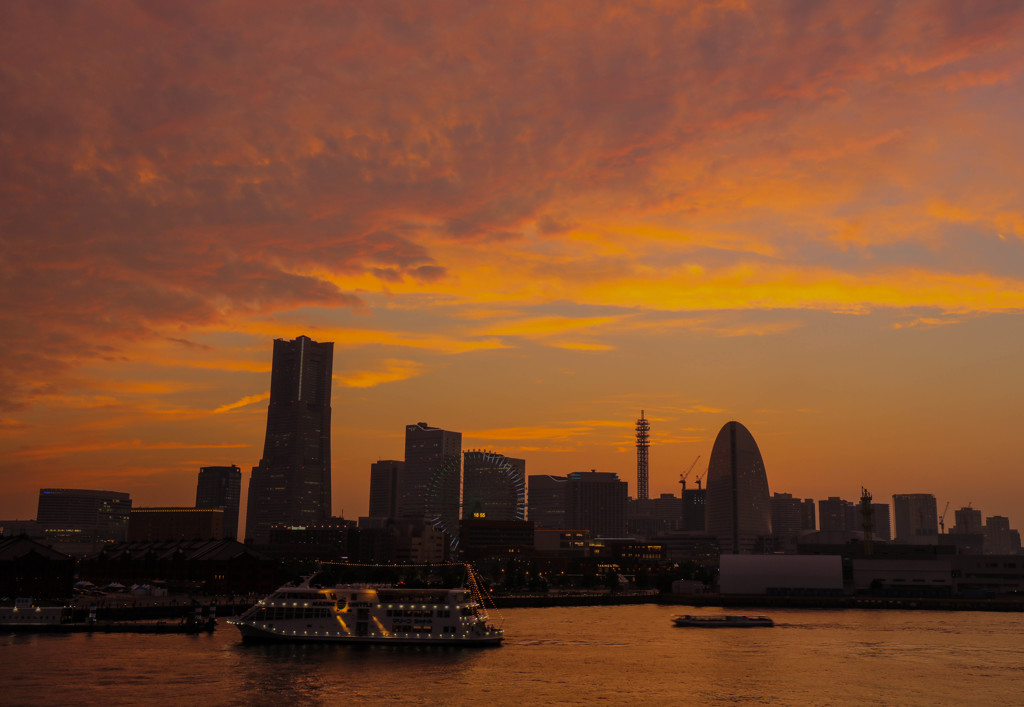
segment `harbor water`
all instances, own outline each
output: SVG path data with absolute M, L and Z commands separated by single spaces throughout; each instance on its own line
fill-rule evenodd
M 841 610 L 771 610 L 775 628 L 719 629 L 677 628 L 669 620 L 674 613 L 718 613 L 718 609 L 645 605 L 501 610 L 507 640 L 502 647 L 479 649 L 242 643 L 236 628 L 223 624 L 212 634 L 190 635 L 74 634 L 0 635 L 0 703 L 7 705 L 351 705 L 355 704 L 464 705 L 579 704 L 625 705 L 752 704 L 1019 704 L 1024 694 L 1024 613 Z

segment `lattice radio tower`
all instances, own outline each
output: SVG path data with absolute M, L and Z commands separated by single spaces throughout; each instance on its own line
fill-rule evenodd
M 644 413 L 642 409 L 640 418 L 636 421 L 637 477 L 637 500 L 646 500 L 650 497 L 648 484 L 649 474 L 648 459 L 650 422 L 644 418 Z

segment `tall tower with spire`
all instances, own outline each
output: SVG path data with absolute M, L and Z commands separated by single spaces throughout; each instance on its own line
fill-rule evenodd
M 636 422 L 635 430 L 636 434 L 637 464 L 637 500 L 645 500 L 649 499 L 649 468 L 648 463 L 650 422 L 644 417 L 644 413 L 642 409 L 640 418 Z
M 304 335 L 293 340 L 276 339 L 274 345 L 264 453 L 259 465 L 253 468 L 249 486 L 246 531 L 246 538 L 257 544 L 269 544 L 271 525 L 307 525 L 328 520 L 331 516 L 331 460 L 330 439 L 333 342 L 314 342 Z

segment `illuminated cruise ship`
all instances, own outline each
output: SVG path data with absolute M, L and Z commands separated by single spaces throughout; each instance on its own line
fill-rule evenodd
M 487 623 L 489 617 L 470 589 L 417 589 L 338 586 L 328 589 L 304 585 L 282 587 L 228 623 L 236 625 L 245 640 L 330 642 L 362 644 L 473 645 L 499 645 L 503 639 L 503 630 Z

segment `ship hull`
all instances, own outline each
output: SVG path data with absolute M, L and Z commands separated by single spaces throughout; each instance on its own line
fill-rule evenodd
M 458 646 L 498 646 L 503 640 L 503 636 L 460 637 L 444 638 L 430 638 L 365 636 L 365 637 L 342 635 L 321 634 L 305 631 L 301 633 L 278 629 L 266 629 L 244 623 L 235 623 L 245 642 L 289 642 L 346 644 L 351 645 L 387 645 Z

